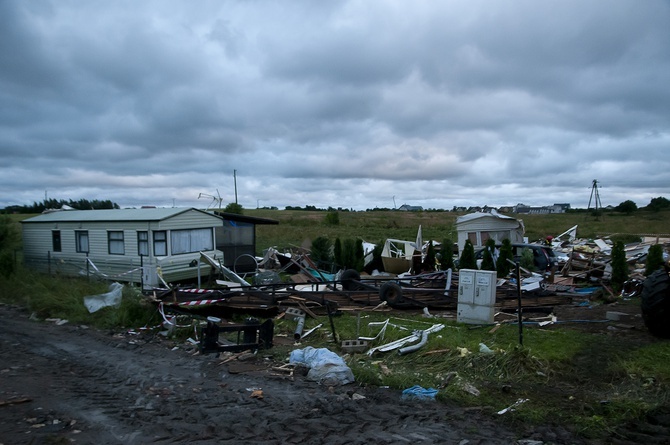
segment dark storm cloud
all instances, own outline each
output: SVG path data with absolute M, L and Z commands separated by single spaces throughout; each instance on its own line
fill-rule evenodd
M 59 198 L 113 199 L 123 205 L 206 205 L 196 199 L 200 192 L 215 194 L 218 188 L 230 203 L 235 169 L 242 205 L 312 205 L 361 208 L 390 205 L 391 198 L 428 207 L 449 208 L 458 205 L 548 204 L 566 202 L 585 207 L 593 178 L 603 183 L 602 199 L 613 206 L 628 198 L 643 206 L 653 197 L 669 193 L 670 96 L 666 84 L 670 74 L 670 5 L 664 1 L 591 3 L 522 1 L 511 5 L 479 1 L 408 4 L 404 2 L 249 2 L 201 1 L 87 2 L 71 0 L 23 2 L 14 0 L 0 2 L 0 144 L 3 160 L 0 170 L 0 206 L 34 202 L 46 193 Z

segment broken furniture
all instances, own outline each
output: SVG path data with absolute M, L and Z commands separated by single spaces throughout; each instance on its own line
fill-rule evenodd
M 199 347 L 201 353 L 217 353 L 225 351 L 232 352 L 238 352 L 248 350 L 268 349 L 272 347 L 273 343 L 273 339 L 274 323 L 270 318 L 261 324 L 258 320 L 252 318 L 241 324 L 234 324 L 220 325 L 222 320 L 216 317 L 207 317 L 207 325 L 201 329 L 201 339 Z M 237 332 L 237 339 L 236 343 L 230 344 L 223 344 L 219 343 L 219 332 Z

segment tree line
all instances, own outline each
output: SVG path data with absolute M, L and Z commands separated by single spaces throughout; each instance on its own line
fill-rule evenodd
M 65 206 L 68 206 L 74 209 L 79 210 L 117 209 L 120 209 L 119 205 L 109 200 L 89 200 L 85 199 L 73 200 L 68 200 L 46 199 L 41 202 L 35 202 L 31 205 L 15 206 L 9 206 L 5 208 L 5 213 L 12 213 L 27 214 L 40 213 L 50 209 L 61 209 Z

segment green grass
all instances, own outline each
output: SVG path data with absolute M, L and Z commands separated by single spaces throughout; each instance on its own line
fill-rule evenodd
M 245 209 L 244 215 L 273 219 L 279 221 L 279 225 L 260 225 L 256 227 L 258 255 L 262 254 L 263 249 L 273 246 L 281 250 L 301 246 L 305 240 L 312 240 L 319 236 L 325 236 L 331 239 L 361 238 L 366 241 L 374 243 L 382 242 L 388 238 L 411 240 L 415 239 L 420 224 L 424 241 L 431 239 L 441 242 L 445 239 L 458 240 L 455 225 L 456 219 L 463 213 L 449 212 L 406 212 L 396 211 L 340 212 L 338 225 L 330 225 L 326 223 L 326 216 L 328 212 Z M 531 241 L 543 240 L 548 235 L 556 236 L 578 224 L 577 237 L 590 239 L 610 236 L 631 243 L 646 234 L 669 234 L 667 222 L 670 218 L 670 211 L 652 212 L 639 210 L 630 216 L 615 212 L 606 212 L 597 219 L 587 213 L 573 213 L 538 215 L 511 215 L 523 220 L 526 230 L 525 236 Z
M 437 399 L 466 406 L 475 406 L 492 415 L 521 398 L 529 400 L 498 419 L 512 426 L 563 425 L 586 437 L 601 438 L 612 433 L 619 425 L 643 419 L 649 411 L 670 404 L 670 345 L 665 341 L 643 346 L 625 339 L 616 341 L 601 333 L 591 333 L 566 325 L 556 325 L 550 328 L 526 325 L 523 332 L 523 346 L 519 345 L 518 326 L 509 323 L 490 333 L 491 327 L 472 327 L 444 319 L 427 319 L 419 315 L 409 315 L 390 319 L 391 323 L 411 329 L 425 328 L 435 323 L 443 323 L 446 328 L 430 335 L 428 343 L 416 352 L 400 356 L 397 351 L 373 354 L 343 354 L 359 385 L 387 386 L 402 390 L 415 385 L 439 389 Z M 375 336 L 379 328 L 368 328 L 368 323 L 386 320 L 387 314 L 362 312 L 360 318 L 348 313 L 334 319 L 339 340 L 358 338 L 357 334 L 369 337 Z M 314 320 L 308 319 L 305 330 L 320 323 L 324 326 L 302 344 L 276 347 L 263 353 L 278 359 L 287 357 L 292 349 L 308 346 L 323 347 L 339 353 L 340 345 L 332 340 L 327 316 Z M 385 344 L 408 335 L 408 331 L 389 326 L 383 340 L 374 341 L 371 346 Z M 276 326 L 276 335 L 292 335 L 295 322 L 281 319 Z M 495 353 L 485 354 L 479 352 L 479 343 L 485 343 Z M 479 395 L 472 395 L 466 388 L 477 388 Z
M 79 278 L 53 277 L 44 274 L 34 273 L 19 266 L 10 277 L 0 278 L 0 303 L 24 307 L 39 319 L 56 318 L 65 319 L 74 324 L 83 324 L 101 328 L 125 328 L 138 327 L 159 322 L 155 307 L 149 304 L 136 287 L 124 285 L 122 301 L 118 308 L 112 307 L 103 308 L 91 314 L 84 305 L 84 297 L 102 294 L 109 292 L 109 282 Z

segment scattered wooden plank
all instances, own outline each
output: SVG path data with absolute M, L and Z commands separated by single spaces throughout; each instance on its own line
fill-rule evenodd
M 33 400 L 30 398 L 25 397 L 23 398 L 4 400 L 0 400 L 0 407 L 7 406 L 31 402 Z

